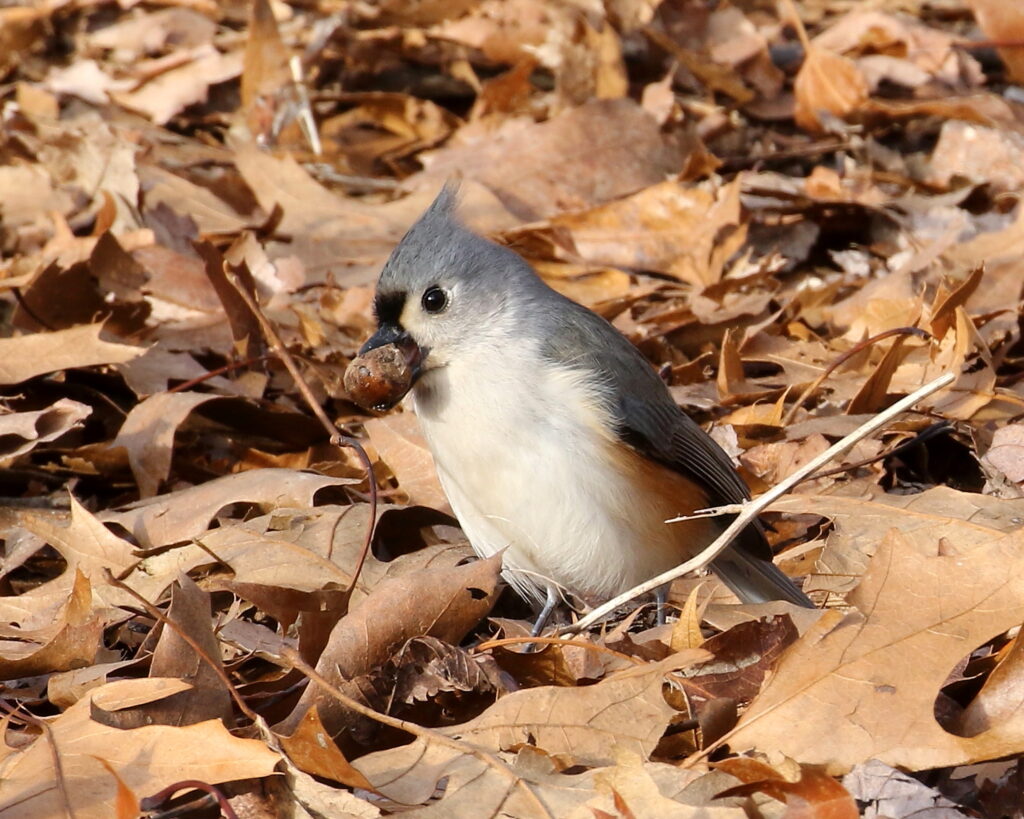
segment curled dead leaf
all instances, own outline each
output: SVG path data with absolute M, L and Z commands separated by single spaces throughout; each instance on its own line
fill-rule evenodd
M 825 114 L 842 120 L 855 113 L 868 99 L 868 87 L 862 73 L 855 63 L 843 56 L 812 45 L 807 48 L 804 62 L 794 82 L 796 104 L 794 116 L 798 126 L 812 133 L 820 133 L 829 129 L 821 118 Z

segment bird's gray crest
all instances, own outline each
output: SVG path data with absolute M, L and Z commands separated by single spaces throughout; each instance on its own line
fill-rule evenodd
M 459 183 L 449 179 L 428 207 L 411 226 L 393 251 L 382 272 L 381 283 L 387 285 L 396 279 L 405 284 L 409 278 L 436 265 L 451 252 L 450 247 L 453 237 L 466 231 L 456 217 L 456 212 L 459 202 Z
M 448 179 L 421 219 L 428 215 L 439 215 L 449 219 L 453 219 L 460 200 L 461 183 L 456 179 Z
M 455 180 L 448 180 L 433 201 L 410 228 L 400 244 L 425 239 L 429 242 L 451 231 L 453 227 L 462 227 L 456 214 L 460 200 L 460 184 Z

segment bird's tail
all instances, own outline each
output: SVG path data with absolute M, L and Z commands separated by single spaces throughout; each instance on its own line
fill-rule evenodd
M 803 607 L 814 608 L 814 603 L 772 562 L 746 553 L 738 549 L 730 548 L 714 560 L 711 567 L 715 573 L 732 592 L 745 603 L 759 603 L 777 600 L 784 600 Z

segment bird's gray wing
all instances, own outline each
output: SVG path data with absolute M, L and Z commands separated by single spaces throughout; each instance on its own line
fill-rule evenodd
M 621 441 L 640 454 L 690 479 L 707 494 L 710 506 L 739 503 L 749 498 L 749 492 L 726 453 L 685 413 L 676 405 L 666 385 L 634 346 L 602 318 L 569 301 L 559 313 L 561 321 L 551 325 L 547 353 L 552 360 L 572 363 L 588 370 L 605 385 L 609 403 L 607 408 L 617 424 L 616 432 Z M 771 560 L 772 554 L 759 524 L 754 524 L 736 540 L 737 545 L 760 558 Z
M 747 487 L 735 472 L 727 454 L 669 399 L 668 406 L 661 400 L 637 400 L 636 396 L 624 395 L 620 401 L 622 424 L 619 431 L 620 438 L 637 451 L 689 478 L 706 490 L 711 505 L 738 503 L 749 497 Z M 765 602 L 782 599 L 803 607 L 814 607 L 812 601 L 773 563 L 773 554 L 760 521 L 754 521 L 712 563 L 712 569 L 739 598 L 746 602 Z M 732 518 L 727 516 L 720 518 L 723 529 Z
M 602 318 L 566 299 L 559 309 L 539 312 L 547 318 L 545 353 L 554 364 L 584 367 L 597 382 L 603 383 L 606 408 L 615 423 L 615 433 L 622 442 L 640 454 L 689 479 L 702 490 L 711 506 L 739 503 L 749 498 L 749 490 L 736 472 L 727 454 L 675 403 L 667 387 L 635 347 Z M 812 608 L 813 604 L 772 561 L 773 555 L 760 522 L 752 522 L 711 565 L 716 574 L 744 601 L 757 602 L 781 599 Z M 730 517 L 719 518 L 724 529 Z
M 619 427 L 617 432 L 621 440 L 639 453 L 688 478 L 707 492 L 709 506 L 740 503 L 749 498 L 749 491 L 723 450 L 693 421 L 669 399 L 668 402 L 645 400 L 634 395 L 623 395 L 619 401 Z M 772 553 L 759 523 L 754 523 L 734 542 L 741 548 L 762 559 L 772 560 Z

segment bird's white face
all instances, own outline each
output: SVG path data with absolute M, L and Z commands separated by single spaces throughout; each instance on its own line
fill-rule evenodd
M 452 276 L 438 276 L 421 285 L 402 290 L 378 290 L 375 305 L 379 329 L 361 349 L 361 354 L 387 344 L 395 345 L 404 356 L 411 372 L 410 389 L 422 377 L 431 371 L 448 366 L 463 352 L 483 343 L 497 331 L 503 299 L 493 292 L 482 297 L 470 283 Z
M 483 348 L 509 349 L 509 339 L 522 338 L 530 325 L 526 308 L 529 291 L 544 287 L 526 263 L 512 251 L 476 236 L 451 219 L 452 193 L 446 190 L 404 237 L 392 253 L 381 273 L 374 304 L 379 329 L 363 347 L 361 353 L 392 343 L 399 348 L 409 364 L 413 383 L 426 373 L 458 362 L 461 356 Z
M 404 302 L 399 317 L 399 324 L 418 346 L 422 354 L 421 368 L 423 372 L 446 365 L 457 352 L 459 344 L 470 342 L 475 323 L 469 305 L 465 304 L 466 296 L 465 288 L 457 281 L 449 278 L 431 282 L 425 286 L 406 292 Z

